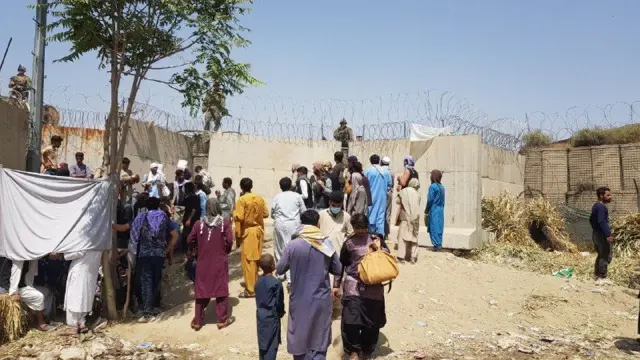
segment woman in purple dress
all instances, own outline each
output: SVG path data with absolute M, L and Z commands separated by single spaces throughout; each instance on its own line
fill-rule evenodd
M 366 285 L 359 279 L 358 268 L 360 263 L 364 256 L 371 250 L 377 250 L 378 246 L 382 247 L 383 251 L 390 252 L 384 240 L 373 236 L 368 233 L 369 222 L 367 216 L 362 214 L 354 214 L 351 219 L 354 235 L 345 241 L 340 252 L 340 261 L 343 265 L 344 275 L 334 278 L 334 286 L 333 290 L 334 296 L 338 296 L 338 289 L 343 285 L 343 290 L 341 328 L 344 352 L 350 356 L 350 360 L 359 360 L 361 355 L 367 358 L 371 356 L 376 347 L 381 329 L 386 325 L 384 290 L 383 285 Z
M 194 223 L 188 237 L 187 242 L 191 248 L 196 248 L 193 252 L 197 258 L 195 280 L 194 284 L 195 290 L 195 316 L 191 323 L 191 328 L 197 331 L 203 326 L 205 310 L 211 298 L 215 298 L 215 307 L 217 327 L 221 329 L 230 325 L 235 320 L 228 315 L 229 278 L 228 255 L 231 250 L 233 242 L 233 235 L 231 225 L 228 219 L 223 218 L 220 204 L 216 198 L 209 198 L 206 204 L 206 215 Z

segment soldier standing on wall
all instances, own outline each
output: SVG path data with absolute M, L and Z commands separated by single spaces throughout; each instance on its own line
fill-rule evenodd
M 18 74 L 10 78 L 9 88 L 11 89 L 10 93 L 10 97 L 17 100 L 28 101 L 29 91 L 32 85 L 32 81 L 30 77 L 25 74 L 26 70 L 25 66 L 19 65 L 18 70 Z
M 345 157 L 349 157 L 349 142 L 354 142 L 354 136 L 353 132 L 351 128 L 347 126 L 347 120 L 343 118 L 340 122 L 340 126 L 334 131 L 334 139 L 341 142 L 342 151 L 345 155 Z
M 225 95 L 221 88 L 220 82 L 216 81 L 212 91 L 208 93 L 204 100 L 203 109 L 205 120 L 204 131 L 210 131 L 212 122 L 214 123 L 213 132 L 218 132 L 221 126 L 221 120 L 227 113 L 225 107 Z

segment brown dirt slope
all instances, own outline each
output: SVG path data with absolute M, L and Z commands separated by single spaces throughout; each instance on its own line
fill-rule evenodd
M 640 348 L 635 342 L 638 308 L 638 299 L 623 288 L 611 286 L 605 288 L 597 287 L 595 283 L 566 280 L 479 263 L 459 258 L 447 253 L 423 252 L 417 265 L 402 265 L 400 274 L 386 300 L 388 322 L 381 335 L 378 358 L 468 359 L 537 358 L 543 359 L 586 358 L 627 358 L 639 354 Z M 257 359 L 255 304 L 253 300 L 237 299 L 242 275 L 239 266 L 239 255 L 236 249 L 231 256 L 231 304 L 236 323 L 223 331 L 216 330 L 213 309 L 206 314 L 210 324 L 197 333 L 188 327 L 193 314 L 191 289 L 177 264 L 168 271 L 166 303 L 171 307 L 152 324 L 120 324 L 109 331 L 134 343 L 146 341 L 178 345 L 199 344 L 212 359 Z M 333 326 L 334 347 L 330 350 L 329 359 L 339 359 L 342 352 L 338 319 Z M 283 332 L 283 342 L 278 358 L 289 358 L 286 353 L 286 336 Z M 271 251 L 269 243 L 264 251 Z

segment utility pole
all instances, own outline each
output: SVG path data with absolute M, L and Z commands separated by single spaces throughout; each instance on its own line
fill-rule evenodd
M 32 73 L 33 91 L 29 101 L 30 109 L 30 139 L 27 152 L 27 170 L 31 172 L 40 172 L 41 160 L 41 151 L 43 94 L 44 88 L 44 76 L 45 56 L 46 36 L 47 14 L 47 0 L 37 0 L 35 24 L 35 35 L 33 55 L 33 68 Z

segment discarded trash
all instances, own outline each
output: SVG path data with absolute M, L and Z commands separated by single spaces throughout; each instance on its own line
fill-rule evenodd
M 525 348 L 518 348 L 518 352 L 528 354 L 532 354 L 535 352 L 531 349 Z
M 595 352 L 591 350 L 586 350 L 585 353 L 587 356 L 591 357 L 595 356 Z
M 151 342 L 143 342 L 137 345 L 138 350 L 139 349 L 150 349 L 153 345 L 153 343 Z
M 422 327 L 426 327 L 427 325 L 427 323 L 416 320 L 415 319 L 415 323 L 420 326 Z
M 565 268 L 553 273 L 552 275 L 555 277 L 564 278 L 573 278 L 574 266 L 570 266 L 566 268 Z

